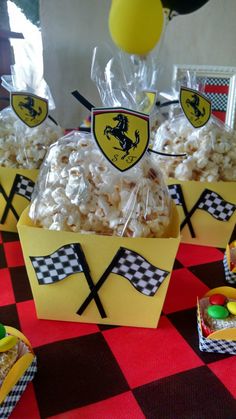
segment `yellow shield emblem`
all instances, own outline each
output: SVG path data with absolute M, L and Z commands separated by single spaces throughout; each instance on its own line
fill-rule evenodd
M 185 115 L 194 128 L 199 128 L 205 125 L 208 121 L 211 115 L 211 102 L 203 95 L 197 91 L 186 87 L 181 87 L 180 92 L 180 103 L 183 111 Z
M 122 173 L 137 164 L 145 153 L 147 149 L 149 141 L 149 118 L 146 114 L 122 108 L 94 108 L 92 111 L 92 132 L 95 140 L 98 146 L 108 161 Z
M 18 117 L 20 119 L 28 126 L 31 128 L 35 127 L 41 124 L 46 118 L 48 114 L 48 101 L 45 99 L 30 93 L 24 92 L 17 93 L 13 92 L 11 95 L 11 106 L 14 111 Z

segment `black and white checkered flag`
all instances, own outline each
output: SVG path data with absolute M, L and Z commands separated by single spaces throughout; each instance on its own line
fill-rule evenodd
M 205 189 L 202 194 L 198 202 L 198 208 L 208 212 L 211 215 L 215 218 L 220 221 L 228 221 L 231 217 L 236 209 L 236 205 L 226 201 L 219 195 L 215 192 L 208 189 Z
M 15 193 L 19 195 L 24 197 L 30 201 L 31 200 L 31 196 L 34 189 L 34 182 L 26 177 L 22 175 L 17 174 L 16 177 L 17 177 L 17 181 L 15 189 Z
M 111 272 L 122 276 L 129 280 L 134 287 L 143 294 L 149 296 L 153 296 L 156 292 L 161 284 L 170 272 L 162 270 L 149 263 L 148 261 L 137 253 L 128 249 L 123 248 L 123 252 L 113 268 Z
M 171 184 L 173 185 L 168 185 L 168 187 L 169 193 L 171 197 L 176 205 L 182 205 L 181 192 L 181 185 L 177 184 Z
M 40 285 L 51 284 L 60 281 L 64 279 L 70 275 L 75 273 L 84 272 L 78 256 L 75 249 L 76 244 L 69 244 L 63 246 L 53 253 L 49 255 L 37 257 L 30 257 L 33 266 L 39 283 Z

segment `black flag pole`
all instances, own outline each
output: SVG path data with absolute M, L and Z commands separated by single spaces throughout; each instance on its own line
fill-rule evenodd
M 88 101 L 81 93 L 76 90 L 70 93 L 85 107 L 91 112 L 92 108 L 96 107 Z
M 201 195 L 194 205 L 188 213 L 184 220 L 182 222 L 180 226 L 180 230 L 182 230 L 185 225 L 190 221 L 192 216 L 198 208 L 198 207 L 201 202 L 203 194 L 201 194 Z
M 9 197 L 7 195 L 1 184 L 0 185 L 0 194 L 1 192 L 6 202 L 6 204 L 2 217 L 0 221 L 1 224 L 4 224 L 6 220 L 9 210 L 11 210 L 15 217 L 17 221 L 19 220 L 19 216 L 16 211 L 12 204 L 12 200 L 14 195 L 14 190 L 12 193 L 13 187 L 12 185 L 11 191 Z M 14 184 L 16 183 L 14 180 L 13 186 Z
M 93 290 L 95 286 L 91 277 L 89 267 L 86 260 L 83 250 L 80 244 L 79 243 L 75 243 L 77 244 L 74 244 L 74 247 L 78 257 L 81 263 L 82 268 L 91 292 Z M 107 316 L 98 294 L 96 291 L 93 298 L 96 304 L 100 314 L 102 318 L 106 318 Z
M 185 200 L 182 189 L 181 184 L 179 190 L 180 197 L 182 204 L 183 211 L 185 216 L 185 220 L 187 217 L 187 221 L 186 222 L 189 228 L 191 235 L 192 238 L 196 238 L 196 234 L 195 234 L 191 220 L 191 218 L 188 218 L 188 211 Z M 184 227 L 181 223 L 180 231 Z
M 88 296 L 84 301 L 80 307 L 77 312 L 77 314 L 82 315 L 85 310 L 97 293 L 104 283 L 111 272 L 113 268 L 123 253 L 123 248 L 120 248 L 107 268 L 102 275 L 99 280 L 93 288 Z

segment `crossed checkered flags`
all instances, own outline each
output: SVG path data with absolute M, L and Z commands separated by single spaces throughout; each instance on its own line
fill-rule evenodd
M 2 217 L 0 221 L 0 224 L 4 224 L 8 215 L 9 211 L 11 210 L 15 217 L 17 221 L 19 220 L 19 216 L 16 211 L 12 204 L 13 199 L 16 194 L 21 196 L 25 198 L 29 201 L 31 200 L 31 196 L 34 189 L 34 182 L 30 179 L 22 175 L 18 174 L 16 174 L 15 178 L 10 191 L 9 196 L 7 196 L 7 194 L 4 189 L 2 185 L 0 183 L 0 192 L 3 196 L 6 202 L 6 204 Z
M 77 312 L 80 316 L 94 298 L 95 302 L 102 318 L 107 317 L 98 294 L 98 292 L 111 273 L 119 275 L 126 279 L 140 292 L 146 296 L 154 296 L 164 279 L 168 276 L 169 272 L 158 268 L 150 263 L 139 254 L 126 248 L 121 247 L 118 251 L 101 277 L 95 285 L 90 275 L 89 268 L 84 255 L 82 247 L 79 243 L 73 243 L 61 247 L 55 252 L 47 256 L 30 257 L 33 266 L 35 271 L 38 282 L 41 285 L 53 284 L 66 278 L 71 274 L 83 272 L 87 280 L 90 289 L 90 293 L 84 301 Z
M 218 194 L 212 190 L 206 189 L 202 192 L 199 198 L 190 211 L 188 212 L 184 198 L 183 192 L 180 184 L 174 184 L 168 186 L 169 192 L 176 205 L 182 205 L 185 217 L 179 228 L 182 230 L 185 225 L 188 224 L 192 237 L 196 237 L 191 222 L 191 218 L 194 213 L 198 209 L 205 211 L 210 215 L 219 221 L 227 222 L 231 217 L 236 209 L 236 205 L 225 200 Z

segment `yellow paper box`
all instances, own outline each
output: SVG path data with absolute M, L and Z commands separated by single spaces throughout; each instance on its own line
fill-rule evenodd
M 8 335 L 12 335 L 18 337 L 25 346 L 21 351 L 21 355 L 12 367 L 0 386 L 0 417 L 8 418 L 11 412 L 20 398 L 25 389 L 27 385 L 34 377 L 35 373 L 37 369 L 36 358 L 33 351 L 30 343 L 26 337 L 18 330 L 14 328 L 9 326 L 5 326 L 6 332 Z
M 38 174 L 38 170 L 18 169 L 0 167 L 0 231 L 17 232 L 17 222 L 22 212 L 26 207 L 29 203 L 30 198 L 33 188 L 36 179 Z
M 213 183 L 193 181 L 180 181 L 169 177 L 167 182 L 171 196 L 177 206 L 180 219 L 181 241 L 187 243 L 225 248 L 231 236 L 236 220 L 236 182 L 213 182 Z
M 57 231 L 51 231 L 35 227 L 28 215 L 28 209 L 23 212 L 18 223 L 18 229 L 26 267 L 34 298 L 38 318 L 67 321 L 106 324 L 148 327 L 155 328 L 158 322 L 168 287 L 173 265 L 180 240 L 179 233 L 179 222 L 175 206 L 173 212 L 173 218 L 168 236 L 164 238 L 125 238 Z M 127 249 L 133 254 L 137 254 L 146 260 L 150 264 L 167 273 L 165 277 L 154 296 L 145 295 L 136 289 L 130 281 L 125 277 L 113 272 L 111 267 L 111 263 L 120 248 Z M 50 259 L 45 257 L 54 257 L 51 268 L 58 271 L 53 273 L 58 277 L 61 264 L 55 258 L 59 251 L 67 245 L 79 243 L 86 261 L 87 268 L 77 273 L 73 273 L 60 281 L 52 283 L 40 285 L 38 275 L 46 278 L 45 271 L 51 263 Z M 90 293 L 88 274 L 96 287 L 102 277 L 106 279 L 95 295 L 99 297 L 100 302 L 105 312 L 106 318 L 99 310 L 99 303 L 92 299 L 83 312 L 78 315 L 78 310 Z M 47 264 L 45 269 L 45 259 Z
M 199 347 L 201 351 L 223 353 L 236 354 L 236 327 L 232 328 L 227 328 L 215 331 L 211 333 L 206 337 L 204 337 L 202 328 L 200 306 L 199 301 L 197 301 L 197 317 L 198 325 L 199 343 Z M 227 286 L 223 286 L 212 289 L 203 296 L 205 297 L 209 297 L 214 294 L 224 294 L 227 298 L 236 300 L 236 289 Z

